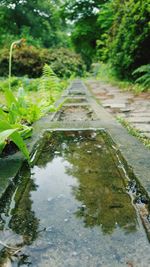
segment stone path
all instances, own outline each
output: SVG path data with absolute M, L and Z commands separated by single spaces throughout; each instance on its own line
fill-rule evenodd
M 131 125 L 132 126 L 138 129 L 143 134 L 149 138 L 150 138 L 150 92 L 144 92 L 139 95 L 134 95 L 133 93 L 119 90 L 118 88 L 102 82 L 95 80 L 89 80 L 88 79 L 87 84 L 91 91 L 100 102 L 104 108 L 105 108 L 111 113 L 116 116 L 119 116 L 125 118 Z

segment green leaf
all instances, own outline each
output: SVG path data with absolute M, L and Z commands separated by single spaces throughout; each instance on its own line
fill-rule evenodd
M 33 129 L 32 127 L 24 126 L 22 130 L 21 129 L 20 134 L 23 139 L 27 139 L 27 138 L 31 137 Z
M 11 135 L 10 138 L 17 146 L 19 149 L 24 155 L 27 159 L 29 162 L 30 160 L 30 158 L 28 150 L 25 143 L 24 142 L 21 136 L 18 131 L 18 129 L 14 129 L 13 126 L 8 123 L 9 122 L 4 121 L 0 121 L 0 133 L 2 133 L 4 131 L 9 130 L 11 129 L 12 131 L 15 130 Z
M 0 132 L 0 154 L 4 148 L 6 144 L 6 139 L 7 139 L 18 129 L 10 129 Z
M 0 106 L 0 119 L 7 119 L 7 115 Z
M 30 160 L 30 158 L 28 150 L 25 143 L 22 138 L 18 132 L 14 132 L 11 136 L 12 141 L 17 145 L 20 150 L 24 155 L 26 157 L 29 162 Z
M 13 103 L 16 104 L 17 104 L 17 101 L 14 95 L 10 89 L 8 88 L 6 89 L 5 90 L 5 96 L 7 103 L 8 107 L 10 107 Z

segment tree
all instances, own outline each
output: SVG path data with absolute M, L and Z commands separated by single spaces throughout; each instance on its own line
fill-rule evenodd
M 95 57 L 96 53 L 96 41 L 99 37 L 99 29 L 98 16 L 100 4 L 101 4 L 105 1 L 103 0 L 81 0 L 79 1 L 75 0 L 69 1 L 67 0 L 64 5 L 63 8 L 64 17 L 68 19 L 73 25 L 73 29 L 71 35 L 72 41 L 76 51 L 81 53 L 83 58 L 87 64 L 89 66 L 93 58 Z
M 110 34 L 110 30 L 113 24 L 113 23 L 115 16 L 114 0 L 109 0 L 101 6 L 101 7 L 98 18 L 99 26 L 99 36 L 97 42 L 97 56 L 100 61 L 107 61 L 109 57 L 109 50 Z
M 133 78 L 132 74 L 134 70 L 140 66 L 149 64 L 150 58 L 150 52 L 149 48 L 150 44 L 150 25 L 149 21 L 150 5 L 150 0 L 146 1 L 138 0 L 110 0 L 103 4 L 100 11 L 98 20 L 100 24 L 100 32 L 97 44 L 98 47 L 97 52 L 99 59 L 103 61 L 110 61 L 118 77 L 130 79 Z
M 20 1 L 16 0 L 3 0 L 0 4 L 1 9 L 0 10 L 0 28 L 1 44 L 5 38 L 7 40 L 13 38 L 14 40 L 14 36 L 20 36 L 29 37 L 30 42 L 33 44 L 43 45 L 45 47 L 49 47 L 58 45 L 61 41 L 63 44 L 63 37 L 61 32 L 62 26 L 61 18 L 59 17 L 59 13 L 58 9 L 54 3 L 54 2 L 46 0 L 41 1 L 39 0 L 24 0 Z
M 110 25 L 109 34 L 107 44 L 107 48 L 109 51 L 109 58 L 117 74 L 121 78 L 132 78 L 132 74 L 133 70 L 142 65 L 148 64 L 150 60 L 150 49 L 149 51 L 150 43 L 150 25 L 149 21 L 150 5 L 150 0 L 146 1 L 138 0 L 131 0 L 125 1 L 119 0 L 115 0 L 113 6 L 114 14 L 115 14 L 112 25 Z

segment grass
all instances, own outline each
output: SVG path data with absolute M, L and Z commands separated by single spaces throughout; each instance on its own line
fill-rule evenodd
M 140 141 L 148 148 L 150 149 L 150 138 L 149 138 L 143 134 L 137 129 L 129 124 L 124 118 L 118 116 L 117 119 L 117 121 L 121 123 L 121 125 L 125 127 L 129 133 L 130 134 L 135 137 Z

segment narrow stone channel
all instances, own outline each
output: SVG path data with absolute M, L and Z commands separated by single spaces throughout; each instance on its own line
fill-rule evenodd
M 98 108 L 94 103 L 87 89 L 81 81 L 75 81 L 65 93 L 63 97 L 64 104 L 61 110 L 53 116 L 53 121 L 68 122 L 74 125 L 74 129 L 50 129 L 45 132 L 38 145 L 34 155 L 34 163 L 31 168 L 25 163 L 14 180 L 7 189 L 0 202 L 0 266 L 4 267 L 9 266 L 62 267 L 107 267 L 128 266 L 145 267 L 150 266 L 150 250 L 149 241 L 141 219 L 141 207 L 144 213 L 149 203 L 146 195 L 142 195 L 142 191 L 136 182 L 134 175 L 125 166 L 123 159 L 109 135 L 104 129 L 81 129 L 76 128 L 76 122 L 90 122 L 99 120 Z M 148 213 L 145 213 L 143 218 L 148 218 Z

